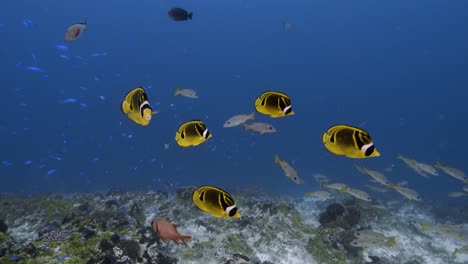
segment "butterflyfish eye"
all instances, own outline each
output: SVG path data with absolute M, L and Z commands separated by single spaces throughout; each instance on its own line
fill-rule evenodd
M 184 139 L 185 137 L 185 133 L 183 131 L 179 134 L 181 134 L 181 138 Z
M 237 208 L 235 207 L 230 210 L 228 215 L 231 217 L 233 217 L 237 212 Z
M 373 146 L 372 144 L 370 147 L 369 146 L 365 152 L 365 156 L 369 156 L 374 152 L 375 148 L 374 144 Z

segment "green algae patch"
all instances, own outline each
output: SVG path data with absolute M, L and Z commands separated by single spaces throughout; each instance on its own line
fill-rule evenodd
M 247 241 L 244 239 L 238 234 L 229 234 L 224 238 L 223 242 L 224 241 L 226 247 L 226 251 L 234 253 L 240 253 L 246 255 L 250 255 L 254 253 L 252 249 L 248 246 Z
M 305 246 L 305 248 L 309 254 L 311 254 L 318 263 L 331 264 L 346 264 L 347 260 L 345 252 L 338 250 L 333 249 L 329 244 L 322 242 L 325 240 L 321 236 L 317 235 L 312 238 L 311 237 Z

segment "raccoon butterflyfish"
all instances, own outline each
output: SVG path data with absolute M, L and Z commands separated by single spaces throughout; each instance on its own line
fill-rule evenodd
M 219 188 L 211 186 L 202 186 L 193 192 L 192 197 L 194 203 L 199 209 L 203 211 L 211 214 L 215 217 L 236 218 L 240 218 L 241 216 L 231 195 L 225 191 Z
M 178 129 L 175 136 L 175 140 L 179 146 L 183 147 L 196 146 L 204 142 L 208 139 L 212 137 L 212 134 L 208 130 L 206 126 L 202 121 L 198 120 L 194 120 L 181 124 Z
M 148 125 L 153 115 L 159 112 L 153 112 L 149 102 L 148 98 L 144 89 L 140 87 L 138 87 L 128 93 L 125 98 L 122 102 L 121 107 L 122 112 L 127 115 L 129 119 L 140 125 L 144 126 Z
M 346 125 L 336 125 L 328 129 L 328 131 L 324 133 L 322 137 L 322 141 L 325 147 L 331 152 L 336 155 L 342 155 L 351 158 L 363 158 L 376 157 L 380 156 L 380 154 L 375 147 L 370 136 L 368 132 L 359 128 Z
M 295 114 L 291 105 L 291 101 L 289 96 L 283 93 L 272 91 L 267 91 L 260 95 L 260 97 L 255 100 L 255 107 L 258 112 L 267 115 L 274 118 L 286 116 Z
M 65 40 L 68 41 L 72 41 L 78 39 L 81 35 L 86 29 L 87 27 L 87 23 L 85 22 L 81 23 L 76 23 L 70 26 L 67 30 L 65 34 Z

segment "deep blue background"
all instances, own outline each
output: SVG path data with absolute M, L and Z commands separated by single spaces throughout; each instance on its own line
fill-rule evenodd
M 393 164 L 394 170 L 385 174 L 392 181 L 408 180 L 410 187 L 423 194 L 426 199 L 447 200 L 447 192 L 462 190 L 460 182 L 444 174 L 428 180 L 416 174 L 395 158 L 398 153 L 429 164 L 439 161 L 467 172 L 468 54 L 468 1 L 388 1 L 308 0 L 276 1 L 239 0 L 221 1 L 34 1 L 5 1 L 0 8 L 0 59 L 2 102 L 0 125 L 0 161 L 8 162 L 0 166 L 0 191 L 26 194 L 49 191 L 90 191 L 122 186 L 131 189 L 163 189 L 168 186 L 209 184 L 225 188 L 260 186 L 275 192 L 302 196 L 304 192 L 319 188 L 311 175 L 318 172 L 328 175 L 334 181 L 342 181 L 360 189 L 370 178 L 355 171 L 352 163 L 382 171 Z M 246 132 L 240 127 L 225 129 L 221 126 L 233 114 L 254 112 L 253 102 L 264 90 L 279 90 L 290 95 L 296 116 L 274 119 L 257 114 L 256 120 L 271 123 L 279 130 L 276 134 L 260 135 Z M 321 142 L 321 134 L 337 122 L 360 126 L 369 132 L 382 156 L 374 159 L 352 160 L 327 153 Z M 128 91 L 140 85 L 145 86 L 154 109 L 161 109 L 148 127 L 139 127 L 120 112 L 120 102 Z M 174 134 L 180 124 L 191 119 L 203 119 L 214 136 L 200 147 L 183 149 L 175 145 Z M 273 161 L 275 153 L 292 164 L 306 183 L 299 186 L 290 181 Z M 64 34 L 69 25 L 86 19 L 89 27 L 81 39 L 64 44 Z M 176 5 L 193 12 L 193 20 L 179 23 L 169 19 L 167 11 Z M 200 96 L 198 100 L 172 96 L 175 87 L 196 89 Z M 293 25 L 292 32 L 283 32 L 282 21 L 287 21 Z M 27 66 L 41 67 L 42 73 L 26 71 Z M 58 51 L 55 46 L 63 44 L 69 46 L 69 51 Z M 63 104 L 66 98 L 77 98 L 79 103 Z M 106 52 L 107 56 L 91 57 L 96 53 Z M 25 19 L 32 21 L 32 25 L 24 26 Z M 169 151 L 163 149 L 166 142 L 170 143 Z M 50 169 L 57 169 L 56 173 L 46 175 Z M 69 60 L 61 58 L 60 54 L 70 56 Z M 24 165 L 25 160 L 32 160 L 32 164 Z

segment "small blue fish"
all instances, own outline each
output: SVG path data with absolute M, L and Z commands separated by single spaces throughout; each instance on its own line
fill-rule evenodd
M 40 72 L 44 71 L 40 68 L 35 66 L 29 66 L 24 68 L 26 69 L 26 70 L 34 72 Z
M 98 53 L 93 53 L 89 56 L 93 57 L 97 57 L 101 55 Z
M 49 156 L 52 158 L 58 161 L 62 161 L 62 158 L 57 156 Z
M 127 138 L 129 139 L 133 138 L 133 135 L 132 134 L 128 134 Z
M 62 51 L 68 51 L 69 49 L 66 45 L 60 44 L 55 46 L 57 50 Z
M 94 157 L 92 160 L 92 162 L 96 162 L 100 160 L 100 158 L 98 157 Z
M 32 160 L 26 160 L 24 163 L 24 165 L 28 165 L 32 164 Z
M 78 87 L 83 91 L 84 91 L 88 90 L 88 88 L 83 86 Z
M 83 108 L 88 107 L 88 104 L 84 103 L 80 103 L 80 106 Z
M 101 100 L 103 100 L 104 102 L 105 98 L 105 97 L 101 95 L 102 96 L 99 96 Z
M 107 56 L 109 54 L 106 52 L 104 52 L 99 55 L 101 56 Z
M 5 167 L 12 165 L 13 164 L 7 161 L 2 161 L 1 164 Z
M 78 100 L 74 98 L 68 98 L 64 100 L 63 103 L 74 103 L 78 102 Z
M 47 173 L 47 175 L 50 175 L 56 172 L 58 170 L 56 169 L 51 169 L 53 170 L 49 170 Z
M 62 54 L 58 55 L 60 56 L 60 58 L 68 60 L 70 60 L 70 57 L 66 55 Z

